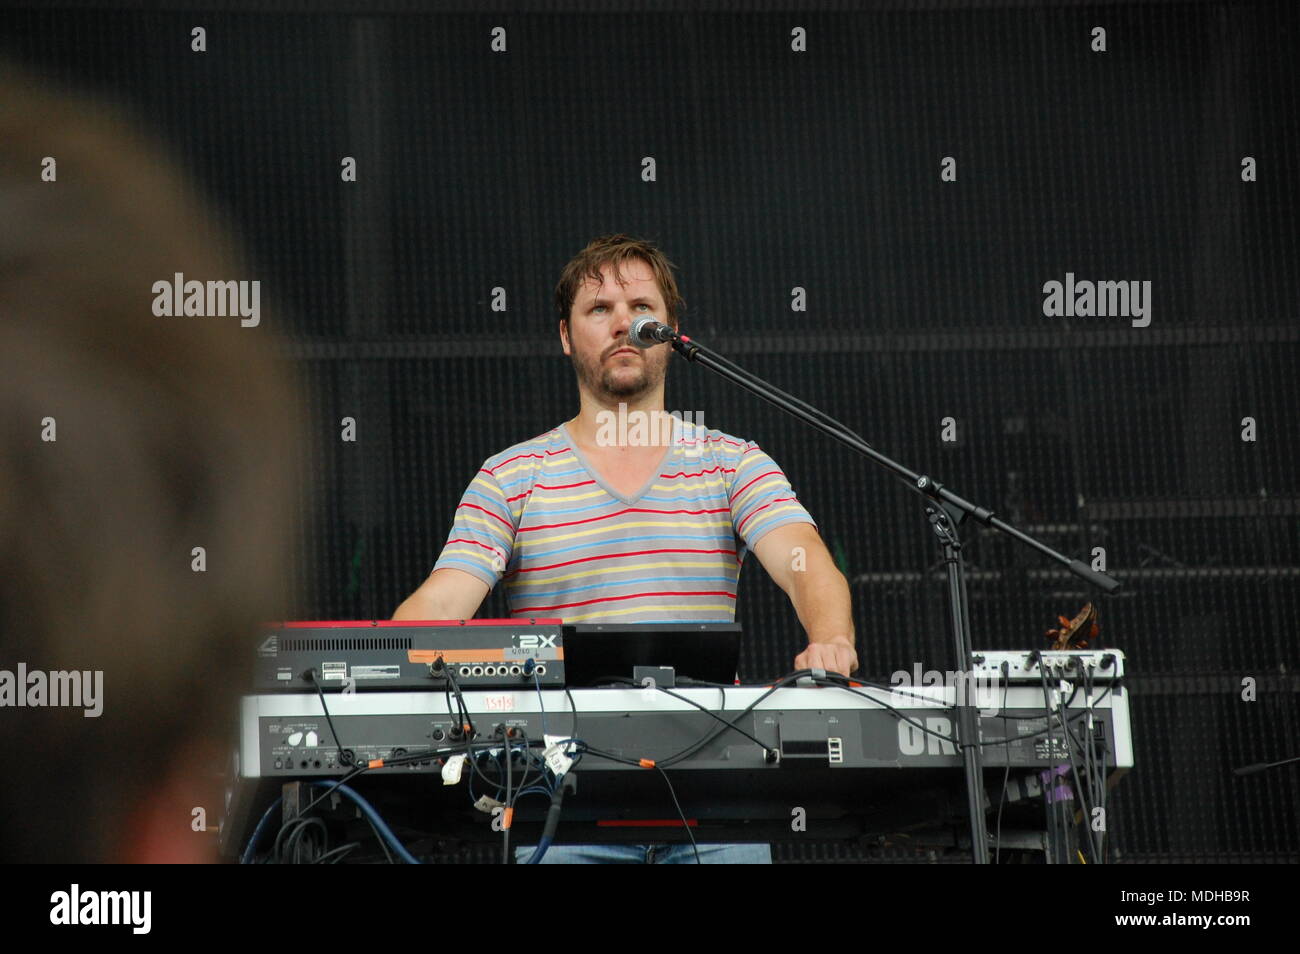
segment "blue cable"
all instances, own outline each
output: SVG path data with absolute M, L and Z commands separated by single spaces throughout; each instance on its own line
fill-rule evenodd
M 516 802 L 519 797 L 531 794 L 537 794 L 544 795 L 548 797 L 553 794 L 552 790 L 547 789 L 534 786 L 530 786 L 530 787 L 521 791 L 516 794 Z
M 407 864 L 419 863 L 397 839 L 375 810 L 358 793 L 340 783 L 335 790 L 342 792 L 355 802 L 374 824 L 381 835 Z M 255 847 L 276 808 L 280 805 L 282 798 L 277 798 L 266 811 L 258 823 L 241 858 L 241 864 L 251 863 Z M 534 793 L 550 795 L 554 794 L 554 785 L 547 774 L 548 768 L 543 759 L 538 758 L 541 777 L 547 788 L 532 787 L 516 794 L 516 799 L 521 795 Z M 542 717 L 544 739 L 548 730 L 544 701 L 534 659 L 528 659 L 525 666 L 531 670 L 539 700 L 539 707 Z M 538 863 L 550 841 L 543 838 L 545 845 L 539 841 L 538 849 L 526 863 Z M 474 770 L 471 765 L 468 787 L 470 796 L 474 802 Z M 557 743 L 562 751 L 569 742 L 581 742 L 570 737 Z M 313 782 L 314 786 L 329 787 L 331 783 Z M 577 753 L 573 763 L 576 764 L 582 753 Z M 533 753 L 525 749 L 526 758 Z M 506 748 L 507 758 L 510 748 L 508 742 Z
M 250 864 L 252 860 L 254 849 L 269 821 L 273 813 L 280 805 L 283 797 L 277 797 L 265 812 L 255 827 L 245 850 L 240 859 L 240 864 Z
M 389 828 L 378 813 L 367 801 L 345 784 L 338 784 L 335 790 L 341 792 L 354 801 L 398 855 L 408 864 L 421 864 L 418 860 L 404 847 Z M 313 782 L 315 786 L 325 788 L 331 787 L 331 783 Z
M 533 853 L 524 863 L 527 864 L 539 864 L 553 840 L 543 836 L 539 841 Z
M 351 799 L 362 811 L 391 848 L 408 864 L 416 864 L 420 863 L 401 843 L 372 806 L 357 793 L 346 785 L 321 782 L 310 782 L 312 786 L 324 788 L 334 787 L 334 790 L 342 793 Z M 241 864 L 251 863 L 255 848 L 272 814 L 282 801 L 282 795 L 270 805 L 258 823 L 241 858 Z

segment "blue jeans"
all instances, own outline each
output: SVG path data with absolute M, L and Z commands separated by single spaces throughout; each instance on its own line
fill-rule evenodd
M 595 845 L 552 845 L 541 860 L 542 864 L 655 863 L 666 864 L 696 864 L 695 849 L 688 843 L 668 845 L 633 845 L 617 844 Z M 771 864 L 771 853 L 769 844 L 699 844 L 699 862 L 706 864 Z M 520 846 L 516 849 L 516 862 L 522 864 L 532 855 L 535 846 Z

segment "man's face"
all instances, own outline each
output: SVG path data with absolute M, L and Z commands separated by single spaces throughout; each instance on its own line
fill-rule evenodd
M 652 391 L 663 382 L 671 349 L 664 343 L 642 351 L 629 344 L 627 336 L 631 324 L 636 318 L 648 315 L 668 325 L 667 309 L 649 263 L 633 258 L 622 265 L 623 285 L 616 282 L 612 265 L 603 266 L 601 284 L 589 278 L 579 289 L 570 312 L 568 327 L 561 320 L 560 333 L 564 353 L 570 356 L 582 385 L 600 402 L 633 401 Z

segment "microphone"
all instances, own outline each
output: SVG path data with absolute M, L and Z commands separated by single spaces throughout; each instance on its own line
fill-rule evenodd
M 631 324 L 628 333 L 628 344 L 640 349 L 646 349 L 661 343 L 669 342 L 675 340 L 679 335 L 669 326 L 661 323 L 651 316 L 646 315 L 638 318 Z

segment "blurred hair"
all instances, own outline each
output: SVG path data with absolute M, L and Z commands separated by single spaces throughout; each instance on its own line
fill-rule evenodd
M 291 463 L 299 460 L 302 433 L 293 370 L 275 356 L 269 308 L 256 328 L 242 328 L 238 317 L 155 317 L 151 284 L 180 272 L 196 280 L 252 279 L 213 210 L 196 199 L 175 166 L 102 102 L 43 90 L 45 83 L 0 60 L 0 423 L 0 669 L 103 671 L 103 715 L 86 719 L 81 708 L 0 708 L 0 746 L 7 763 L 0 799 L 0 860 L 119 861 L 131 816 L 197 741 L 233 741 L 238 695 L 247 689 L 256 625 L 287 605 L 279 577 L 296 526 Z M 41 181 L 42 158 L 57 160 L 57 182 Z M 190 817 L 176 818 L 177 837 L 216 838 L 190 832 Z M 193 547 L 206 550 L 206 572 L 191 569 Z M 215 829 L 223 806 L 207 804 L 207 824 Z M 47 418 L 57 426 L 57 441 L 41 439 Z
M 652 270 L 668 311 L 668 323 L 677 326 L 680 314 L 686 304 L 680 295 L 672 270 L 674 266 L 652 242 L 619 234 L 601 236 L 593 240 L 565 266 L 555 291 L 555 302 L 560 318 L 567 322 L 576 296 L 583 283 L 589 279 L 603 283 L 602 266 L 613 265 L 615 281 L 624 282 L 620 267 L 630 259 L 643 259 Z

